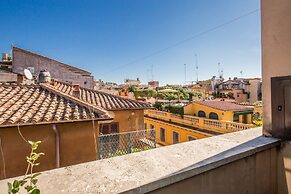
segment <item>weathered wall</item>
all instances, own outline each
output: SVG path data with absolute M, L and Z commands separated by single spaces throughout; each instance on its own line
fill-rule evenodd
M 95 130 L 93 130 L 93 123 L 88 121 L 86 122 L 76 122 L 72 123 L 56 124 L 56 128 L 59 130 L 60 136 L 60 166 L 62 167 L 94 160 L 98 159 L 95 149 L 96 146 L 93 132 L 95 131 L 97 138 L 98 124 L 96 121 L 94 125 Z M 22 139 L 16 127 L 9 127 L 7 128 L 1 128 L 0 131 L 1 144 L 4 154 L 6 178 L 24 174 L 27 166 L 26 157 L 30 151 L 30 145 Z M 55 134 L 51 125 L 35 125 L 31 126 L 20 126 L 20 130 L 26 140 L 39 141 L 39 140 L 43 141 L 40 146 L 38 151 L 46 154 L 41 157 L 39 161 L 41 164 L 35 168 L 35 171 L 41 171 L 56 168 L 56 151 Z M 0 179 L 4 179 L 4 167 L 2 155 L 0 153 Z
M 0 72 L 0 82 L 16 82 L 17 80 L 17 74 L 10 73 L 6 73 Z
M 284 182 L 284 177 L 277 173 L 277 168 L 282 158 L 278 158 L 279 153 L 277 148 L 273 148 L 264 151 L 217 168 L 176 183 L 151 192 L 153 194 L 174 194 L 178 193 L 189 194 L 196 193 L 213 194 L 211 193 L 220 194 L 246 193 L 250 194 L 265 193 L 267 194 L 286 193 L 286 185 Z M 282 184 L 279 187 L 278 183 Z
M 290 53 L 291 49 L 291 1 L 289 0 L 261 0 L 262 26 L 262 56 L 263 90 L 263 108 L 264 112 L 263 117 L 263 126 L 264 134 L 269 135 L 272 129 L 271 100 L 271 77 L 282 76 L 287 76 L 291 75 L 291 64 L 290 66 L 291 57 Z
M 113 111 L 115 115 L 114 116 L 114 120 L 111 122 L 118 122 L 119 124 L 119 132 L 125 132 L 130 131 L 143 130 L 144 128 L 144 114 L 143 110 L 115 110 L 117 111 Z
M 86 73 L 78 73 L 83 71 L 81 70 L 77 71 L 74 67 L 70 67 L 62 63 L 52 59 L 36 54 L 14 47 L 13 48 L 13 63 L 12 68 L 13 72 L 23 74 L 24 69 L 30 67 L 34 67 L 34 71 L 33 75 L 38 77 L 39 72 L 44 69 L 47 69 L 50 73 L 52 78 L 57 79 L 63 82 L 67 82 L 75 84 L 80 84 L 80 86 L 91 89 L 93 89 L 94 84 L 93 81 L 93 77 L 88 72 Z
M 250 103 L 254 103 L 259 100 L 258 98 L 260 92 L 261 94 L 260 87 L 260 80 L 258 79 L 252 79 L 248 81 L 250 82 L 250 84 L 249 88 L 250 96 L 249 101 Z

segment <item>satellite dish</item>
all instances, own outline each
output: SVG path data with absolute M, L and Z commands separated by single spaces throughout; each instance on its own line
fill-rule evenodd
M 32 80 L 33 77 L 31 73 L 28 69 L 24 69 L 24 74 L 27 79 Z

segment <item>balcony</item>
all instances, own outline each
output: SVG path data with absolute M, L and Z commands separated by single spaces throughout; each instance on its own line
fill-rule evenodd
M 145 110 L 144 112 L 145 118 L 150 118 L 157 119 L 165 121 L 172 122 L 177 124 L 181 124 L 186 125 L 192 127 L 203 129 L 211 130 L 224 133 L 244 130 L 256 127 L 255 125 L 249 124 L 240 123 L 228 121 L 210 119 L 193 116 L 189 115 L 185 115 L 182 117 L 178 115 L 171 113 L 162 111 L 154 110 Z
M 284 159 L 282 154 L 284 148 L 280 147 L 281 143 L 278 139 L 267 137 L 263 137 L 261 128 L 255 128 L 246 130 L 178 144 L 154 149 L 122 156 L 90 162 L 44 172 L 39 179 L 39 186 L 43 193 L 168 193 L 166 194 L 179 192 L 186 193 L 229 193 L 287 193 L 287 185 L 286 176 L 284 172 Z M 2 180 L 0 183 L 0 192 L 6 193 L 8 180 Z

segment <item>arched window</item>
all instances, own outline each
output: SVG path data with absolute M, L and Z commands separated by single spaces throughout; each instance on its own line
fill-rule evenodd
M 198 117 L 202 117 L 205 118 L 206 116 L 205 112 L 203 111 L 199 111 L 198 113 Z
M 212 112 L 209 114 L 209 118 L 212 119 L 218 120 L 218 115 L 216 113 Z
M 260 120 L 261 116 L 259 112 L 255 112 L 257 113 L 253 114 L 253 120 Z

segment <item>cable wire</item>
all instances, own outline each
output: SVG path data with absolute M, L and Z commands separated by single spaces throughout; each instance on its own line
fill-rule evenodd
M 102 75 L 106 75 L 107 74 L 115 71 L 126 66 L 128 66 L 136 63 L 147 59 L 153 56 L 157 55 L 166 51 L 172 48 L 180 45 L 184 43 L 192 40 L 204 35 L 208 33 L 216 30 L 230 24 L 235 22 L 239 20 L 255 13 L 259 11 L 261 9 L 256 9 L 249 12 L 232 19 L 220 24 L 208 29 L 198 33 L 192 36 L 180 41 L 173 44 L 169 46 L 162 49 L 156 51 L 150 54 L 143 57 L 138 58 L 130 62 L 119 66 L 109 71 L 102 74 Z

